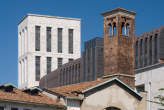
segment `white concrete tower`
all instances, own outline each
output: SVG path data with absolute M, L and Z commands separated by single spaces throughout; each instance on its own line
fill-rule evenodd
M 80 57 L 81 51 L 81 33 L 80 24 L 81 20 L 76 18 L 57 17 L 55 16 L 38 15 L 34 14 L 28 14 L 19 22 L 18 27 L 18 88 L 27 88 L 40 85 L 39 84 L 39 82 L 40 78 L 59 67 L 63 64 L 74 59 L 76 59 Z

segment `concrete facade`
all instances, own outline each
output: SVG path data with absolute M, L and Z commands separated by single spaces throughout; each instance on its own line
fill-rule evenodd
M 18 87 L 21 88 L 27 88 L 39 85 L 39 81 L 35 81 L 35 57 L 38 56 L 40 57 L 40 78 L 47 74 L 47 57 L 51 57 L 51 71 L 57 69 L 58 64 L 57 60 L 58 58 L 62 58 L 63 59 L 62 64 L 67 63 L 69 59 L 76 59 L 80 57 L 81 47 L 81 38 L 80 19 L 72 18 L 68 18 L 51 16 L 39 15 L 31 14 L 27 14 L 24 18 L 18 25 Z M 40 51 L 36 51 L 35 48 L 35 26 L 40 26 Z M 47 27 L 51 27 L 51 52 L 47 52 L 46 49 L 46 29 Z M 73 29 L 73 52 L 72 54 L 68 53 L 68 29 Z M 62 53 L 58 53 L 58 37 L 57 30 L 58 28 L 62 28 Z
M 164 109 L 164 107 L 162 107 L 159 105 L 148 101 L 157 101 L 154 97 L 158 96 L 159 95 L 164 95 L 164 94 L 161 90 L 160 92 L 159 89 L 164 87 L 163 84 L 164 86 L 164 80 L 163 76 L 164 68 L 164 63 L 157 63 L 159 64 L 152 65 L 148 67 L 143 68 L 136 70 L 135 81 L 135 86 L 138 87 L 142 85 L 144 86 L 143 90 L 147 92 L 147 96 L 146 100 L 148 100 L 147 103 L 147 110 L 159 110 Z

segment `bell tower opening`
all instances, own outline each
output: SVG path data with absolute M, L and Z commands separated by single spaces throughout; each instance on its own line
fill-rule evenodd
M 135 14 L 137 13 L 124 9 L 121 8 L 118 8 L 102 13 L 102 15 L 104 18 L 104 77 L 117 77 L 131 87 L 134 88 L 134 40 L 135 42 L 134 33 L 134 22 Z

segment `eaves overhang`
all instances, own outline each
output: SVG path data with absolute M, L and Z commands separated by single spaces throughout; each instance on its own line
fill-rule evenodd
M 17 100 L 1 99 L 0 98 L 0 102 L 6 102 L 11 103 L 24 104 L 32 105 L 39 106 L 47 107 L 51 107 L 55 108 L 53 107 L 57 108 L 61 108 L 65 109 L 67 107 L 63 105 L 47 104 L 39 103 L 33 102 L 29 102 Z

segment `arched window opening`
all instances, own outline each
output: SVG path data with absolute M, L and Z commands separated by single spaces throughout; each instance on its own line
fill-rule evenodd
M 126 24 L 122 23 L 121 28 L 121 35 L 126 35 L 125 31 L 126 32 L 125 30 L 126 28 L 125 29 L 125 25 Z
M 108 30 L 109 36 L 112 36 L 112 27 L 110 23 L 108 26 Z
M 113 31 L 112 35 L 116 35 L 116 23 L 113 23 Z
M 104 110 L 122 110 L 116 107 L 109 107 Z
M 129 24 L 127 22 L 126 27 L 126 33 L 125 31 L 126 36 L 129 36 Z

